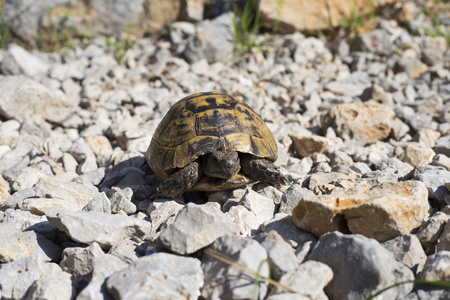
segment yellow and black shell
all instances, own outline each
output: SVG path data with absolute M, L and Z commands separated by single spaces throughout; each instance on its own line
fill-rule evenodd
M 219 150 L 224 151 L 234 151 L 251 154 L 257 157 L 273 161 L 277 160 L 277 145 L 270 131 L 264 122 L 246 103 L 227 94 L 216 92 L 205 92 L 190 95 L 178 101 L 172 106 L 157 128 L 145 156 L 150 167 L 157 176 L 164 179 L 177 169 L 185 167 L 200 156 Z M 205 179 L 195 185 L 202 185 L 202 187 L 192 189 L 219 190 L 232 186 L 221 185 L 221 186 L 205 188 L 209 181 Z M 240 172 L 235 179 L 245 184 L 252 181 Z

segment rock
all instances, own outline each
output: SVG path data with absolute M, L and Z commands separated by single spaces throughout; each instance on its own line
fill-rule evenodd
M 282 236 L 292 247 L 296 248 L 310 241 L 317 241 L 317 238 L 313 234 L 304 231 L 300 229 L 294 224 L 292 220 L 292 216 L 288 215 L 284 213 L 277 213 L 273 219 L 269 221 L 264 223 L 261 229 L 264 232 L 269 232 L 273 230 Z
M 200 262 L 198 259 L 187 257 L 182 257 L 166 253 L 157 253 L 140 258 L 123 270 L 115 272 L 108 278 L 106 283 L 108 291 L 113 295 L 115 299 L 132 299 L 136 298 L 155 299 L 195 299 L 201 295 L 199 291 L 203 283 L 203 274 Z
M 329 82 L 325 85 L 325 89 L 335 94 L 343 96 L 356 97 L 362 95 L 364 91 L 367 87 L 367 84 L 359 83 L 353 83 L 344 81 L 340 80 L 342 81 L 333 81 Z
M 405 266 L 394 259 L 391 253 L 374 240 L 366 238 L 360 235 L 344 235 L 338 232 L 332 232 L 321 237 L 309 256 L 308 261 L 316 261 L 321 262 L 329 266 L 332 270 L 334 274 L 334 280 L 324 290 L 330 298 L 337 299 L 357 299 L 366 298 L 378 291 L 396 282 L 400 282 L 414 279 L 412 272 Z M 391 299 L 402 298 L 408 294 L 412 288 L 412 284 L 403 284 L 388 290 L 383 293 L 383 297 Z M 365 268 L 359 268 L 362 264 Z M 328 254 L 333 252 L 333 256 Z
M 450 251 L 450 223 L 448 220 L 447 222 L 442 231 L 442 232 L 439 236 L 438 242 L 436 248 L 438 252 L 443 251 L 443 250 Z
M 151 202 L 148 207 L 147 212 L 151 219 L 153 233 L 155 233 L 160 227 L 163 224 L 171 217 L 176 216 L 181 209 L 183 209 L 184 205 L 179 203 L 180 201 L 164 199 L 158 199 Z
M 164 246 L 172 251 L 182 255 L 194 253 L 196 251 L 211 244 L 219 237 L 228 234 L 237 234 L 239 231 L 239 226 L 233 222 L 225 215 L 220 210 L 219 205 L 212 203 L 201 205 L 197 205 L 193 203 L 188 203 L 178 214 L 173 224 L 163 231 L 159 236 L 159 240 Z
M 114 245 L 128 238 L 145 240 L 150 237 L 151 229 L 151 224 L 146 221 L 121 215 L 114 215 L 97 212 L 83 212 L 85 211 L 73 212 L 62 209 L 55 208 L 45 212 L 50 223 L 70 236 L 75 241 L 86 244 L 90 244 L 96 241 L 103 249 L 107 249 Z
M 96 162 L 96 158 L 93 152 L 89 146 L 83 138 L 78 138 L 73 144 L 71 148 L 69 149 L 69 153 L 76 159 L 79 164 L 77 168 L 77 174 L 83 174 L 97 169 L 98 167 Z
M 258 217 L 264 222 L 264 221 L 272 219 L 274 214 L 275 209 L 275 205 L 272 199 L 271 199 L 249 189 L 246 192 L 238 204 L 243 206 L 252 212 Z
M 75 281 L 72 276 L 68 273 L 59 271 L 54 273 L 44 274 L 32 284 L 28 291 L 25 300 L 51 299 L 55 299 L 70 300 L 75 298 L 76 292 L 76 285 Z
M 294 290 L 299 294 L 304 296 L 308 299 L 328 299 L 324 291 L 325 286 L 333 279 L 333 271 L 329 266 L 323 263 L 315 261 L 307 261 L 295 267 L 295 269 L 282 276 L 279 283 L 289 287 Z M 281 293 L 280 288 L 277 288 L 275 293 Z
M 435 249 L 436 243 L 443 230 L 446 223 L 450 220 L 450 216 L 442 212 L 437 212 L 434 214 L 420 226 L 415 234 L 418 238 L 424 247 L 427 254 L 435 253 Z
M 7 76 L 0 79 L 0 115 L 7 119 L 15 119 L 19 121 L 33 121 L 39 124 L 44 121 L 59 124 L 71 116 L 75 107 L 74 102 L 69 99 L 60 91 L 52 91 L 32 79 L 20 75 L 18 76 Z
M 82 208 L 82 211 L 92 211 L 104 213 L 111 213 L 111 202 L 104 192 L 97 194 L 86 206 Z
M 445 135 L 447 136 L 443 136 L 436 141 L 436 143 L 432 149 L 438 154 L 443 154 L 447 156 L 448 157 L 450 157 L 450 135 Z
M 125 269 L 129 265 L 120 259 L 113 255 L 108 254 L 104 254 L 93 258 L 92 263 L 92 275 L 91 279 L 89 283 L 77 296 L 76 300 L 94 300 L 113 299 L 112 295 L 108 293 L 105 283 L 108 278 L 115 272 Z
M 336 142 L 324 137 L 318 136 L 296 136 L 290 135 L 293 142 L 292 146 L 294 151 L 302 157 L 312 156 L 317 153 L 322 153 L 331 146 L 336 145 Z
M 303 198 L 313 198 L 315 197 L 314 193 L 309 190 L 298 185 L 294 184 L 289 187 L 283 194 L 279 211 L 279 213 L 283 213 L 291 215 L 294 209 Z
M 255 238 L 264 248 L 267 252 L 268 258 L 269 263 L 272 274 L 272 278 L 278 281 L 285 274 L 296 268 L 297 260 L 293 250 L 291 246 L 284 240 L 282 236 L 275 231 L 271 231 L 257 236 Z
M 397 261 L 401 262 L 411 269 L 416 274 L 421 271 L 426 261 L 427 257 L 422 247 L 418 238 L 414 235 L 408 235 L 400 236 L 382 243 L 383 247 L 392 252 L 394 257 Z
M 404 71 L 409 77 L 414 79 L 419 77 L 422 73 L 426 72 L 428 69 L 427 65 L 421 62 L 419 59 L 415 58 L 410 58 L 402 57 L 398 62 L 398 69 L 400 72 Z
M 244 272 L 238 268 L 225 263 L 207 254 L 205 254 L 202 260 L 202 266 L 204 274 L 204 284 L 201 290 L 201 297 L 209 299 L 243 299 L 248 298 L 252 295 L 254 288 L 254 279 L 252 275 Z M 207 250 L 214 251 L 231 259 L 237 263 L 263 277 L 269 276 L 269 268 L 266 263 L 260 267 L 261 262 L 267 258 L 267 254 L 264 248 L 256 241 L 237 236 L 226 235 L 217 239 Z M 267 292 L 267 284 L 261 280 L 258 287 L 259 298 L 264 298 Z
M 230 208 L 225 214 L 235 223 L 239 225 L 240 229 L 239 231 L 241 235 L 246 236 L 251 236 L 253 232 L 257 232 L 264 221 L 261 217 L 258 216 L 247 208 L 243 206 L 239 205 L 235 205 Z
M 450 278 L 450 251 L 441 251 L 437 253 L 429 256 L 421 273 L 418 274 L 418 278 L 421 279 L 431 281 L 439 281 L 448 282 Z
M 4 222 L 0 224 L 0 263 L 7 263 L 18 259 L 29 256 L 38 256 L 46 261 L 59 261 L 61 253 L 61 248 L 43 236 L 33 231 L 23 231 L 12 222 Z
M 129 264 L 133 262 L 143 255 L 144 255 L 143 251 L 138 251 L 143 249 L 137 244 L 137 243 L 130 240 L 126 240 L 124 241 L 119 243 L 112 246 L 108 253 L 117 257 L 127 264 Z
M 55 206 L 62 206 L 70 210 L 76 211 L 80 210 L 89 203 L 91 199 L 98 195 L 98 189 L 90 184 L 75 182 L 67 182 L 67 183 L 51 178 L 43 178 L 31 189 L 33 197 L 28 196 L 23 200 L 23 204 L 18 206 L 24 206 L 38 214 L 44 214 L 49 209 Z
M 195 37 L 187 44 L 184 56 L 188 62 L 193 63 L 203 58 L 207 59 L 208 63 L 213 63 L 217 61 L 223 61 L 231 58 L 233 53 L 233 45 L 234 35 L 232 25 L 233 13 L 227 13 L 211 21 L 207 20 L 202 22 L 198 25 Z
M 3 293 L 1 295 L 3 299 L 23 299 L 31 286 L 42 277 L 45 278 L 47 274 L 52 274 L 62 272 L 61 268 L 57 264 L 43 261 L 45 259 L 34 256 L 27 256 L 11 262 L 3 264 L 0 270 L 0 289 Z M 67 290 L 71 290 L 71 286 L 65 286 L 66 292 L 62 295 L 66 295 Z
M 408 163 L 413 166 L 417 165 L 418 164 L 428 164 L 432 162 L 434 155 L 435 157 L 435 152 L 430 148 L 425 147 L 420 144 L 416 144 L 410 143 L 406 146 L 405 150 L 405 154 L 403 160 L 404 162 Z
M 113 213 L 117 213 L 120 211 L 126 212 L 124 213 L 129 214 L 135 213 L 137 209 L 136 205 L 132 202 L 133 198 L 133 191 L 128 187 L 124 189 L 120 190 L 122 189 L 114 187 L 111 190 L 111 212 Z
M 87 144 L 90 148 L 96 157 L 96 161 L 97 163 L 100 167 L 105 166 L 106 166 L 110 163 L 111 157 L 113 153 L 113 149 L 109 140 L 104 136 L 89 136 L 84 139 Z
M 31 78 L 36 77 L 41 74 L 47 72 L 49 68 L 48 64 L 37 56 L 32 54 L 23 48 L 15 44 L 10 44 L 1 64 L 0 68 L 3 74 L 14 75 L 24 75 Z
M 450 171 L 450 157 L 447 156 L 442 154 L 438 154 L 436 155 L 435 155 L 431 164 L 434 166 L 441 167 L 447 170 L 448 171 Z
M 2 177 L 0 177 L 0 206 L 2 206 L 7 200 L 10 196 L 10 188 L 8 182 Z
M 439 138 L 442 135 L 438 132 L 428 128 L 424 128 L 419 130 L 414 137 L 414 141 L 419 142 L 423 147 L 428 148 L 435 146 L 436 142 Z
M 413 181 L 395 182 L 376 185 L 363 184 L 362 182 L 357 186 L 346 189 L 335 189 L 330 194 L 318 196 L 314 199 L 302 199 L 293 212 L 293 220 L 296 226 L 317 236 L 336 230 L 346 233 L 358 233 L 381 241 L 385 241 L 394 237 L 410 233 L 413 229 L 419 227 L 427 217 L 429 208 L 427 190 L 423 183 Z
M 313 31 L 330 29 L 330 21 L 332 22 L 331 26 L 336 26 L 341 19 L 349 18 L 353 9 L 358 9 L 358 7 L 363 7 L 362 3 L 356 3 L 353 1 L 344 1 L 329 3 L 316 2 L 312 5 L 307 1 L 288 0 L 281 2 L 273 0 L 265 0 L 260 2 L 261 18 L 264 25 L 272 28 L 282 33 L 291 33 L 295 31 L 306 31 L 313 32 Z M 393 1 L 387 0 L 369 4 L 369 8 L 364 6 L 367 10 L 377 6 L 383 6 Z
M 92 263 L 95 258 L 103 255 L 104 253 L 98 244 L 95 242 L 85 248 L 79 247 L 72 247 L 64 249 L 61 258 L 60 266 L 62 270 L 73 275 L 77 279 L 89 274 L 92 272 Z
M 385 30 L 381 29 L 375 29 L 375 30 L 368 32 L 358 34 L 355 38 L 351 41 L 350 46 L 351 51 L 359 51 L 366 52 L 379 53 L 383 55 L 390 55 L 394 49 L 392 44 L 389 40 L 389 34 Z
M 444 184 L 450 181 L 450 171 L 438 168 L 433 169 L 428 169 L 420 173 L 414 177 L 414 179 L 423 182 L 428 189 L 430 198 L 435 200 L 439 206 L 444 206 L 450 204 L 450 191 L 445 188 Z
M 368 102 L 370 103 L 356 104 L 342 104 L 332 107 L 330 111 L 322 120 L 322 127 L 326 128 L 330 126 L 335 130 L 338 135 L 346 141 L 355 143 L 361 145 L 374 143 L 379 140 L 386 138 L 390 133 L 394 116 L 394 113 L 392 109 L 386 106 Z

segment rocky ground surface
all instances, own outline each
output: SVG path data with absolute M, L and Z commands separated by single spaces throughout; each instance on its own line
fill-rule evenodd
M 395 283 L 412 280 L 450 281 L 450 52 L 445 38 L 427 36 L 422 29 L 432 23 L 429 19 L 416 18 L 405 28 L 392 20 L 380 19 L 375 30 L 330 43 L 300 34 L 259 36 L 260 48 L 233 59 L 232 13 L 197 23 L 175 22 L 168 35 L 136 40 L 134 47 L 126 52 L 121 63 L 116 63 L 114 46 L 101 37 L 54 53 L 30 52 L 14 44 L 0 54 L 0 263 L 0 299 L 271 299 L 363 299 Z M 150 200 L 159 181 L 145 166 L 144 156 L 155 129 L 172 104 L 191 93 L 212 90 L 225 91 L 247 102 L 267 123 L 279 145 L 278 164 L 290 181 L 280 190 L 259 183 L 240 189 L 207 194 L 186 194 L 181 198 Z M 449 299 L 450 289 L 409 283 L 396 286 L 383 293 L 383 299 Z M 222 254 L 248 269 L 279 282 L 288 289 L 260 281 L 255 291 L 254 275 L 215 258 Z

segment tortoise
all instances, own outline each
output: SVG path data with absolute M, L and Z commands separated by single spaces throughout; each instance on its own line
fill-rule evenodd
M 277 187 L 287 184 L 287 180 L 273 163 L 277 158 L 277 145 L 273 136 L 265 123 L 246 103 L 227 94 L 219 92 L 204 92 L 190 95 L 180 100 L 173 105 L 157 127 L 145 156 L 148 164 L 152 170 L 162 181 L 156 190 L 156 197 L 175 197 L 186 191 L 217 191 L 237 188 L 253 182 L 259 181 Z

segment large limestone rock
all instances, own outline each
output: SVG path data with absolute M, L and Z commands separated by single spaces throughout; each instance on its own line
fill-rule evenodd
M 345 141 L 352 142 L 359 145 L 371 144 L 388 137 L 392 127 L 395 113 L 390 107 L 373 102 L 370 102 L 361 104 L 346 103 L 337 105 L 331 108 L 330 112 L 323 117 L 321 121 L 324 129 L 331 126 L 336 131 L 337 135 L 344 139 Z
M 96 242 L 104 249 L 108 249 L 112 246 L 126 239 L 135 238 L 143 240 L 150 239 L 151 227 L 151 223 L 146 221 L 117 214 L 113 215 L 105 213 L 80 211 L 74 212 L 61 208 L 54 208 L 47 211 L 46 215 L 50 223 L 70 236 L 75 241 L 86 244 L 90 244 Z
M 231 220 L 228 216 L 221 212 L 219 204 L 209 203 L 202 205 L 197 205 L 193 203 L 188 203 L 186 207 L 179 212 L 173 224 L 166 229 L 160 234 L 159 238 L 162 244 L 169 249 L 179 254 L 190 254 L 213 243 L 216 239 L 227 234 L 238 234 L 240 227 Z
M 428 190 L 423 183 L 416 181 L 407 181 L 405 182 L 391 182 L 374 185 L 361 182 L 354 186 L 347 189 L 337 188 L 333 190 L 328 194 L 305 198 L 301 199 L 293 212 L 293 221 L 300 228 L 319 236 L 335 230 L 345 233 L 358 233 L 375 239 L 379 241 L 385 241 L 394 237 L 410 233 L 412 229 L 419 227 L 428 216 L 429 205 L 428 200 Z
M 390 252 L 373 239 L 368 239 L 360 235 L 344 235 L 338 232 L 332 232 L 321 237 L 309 256 L 308 260 L 321 262 L 329 266 L 332 270 L 334 274 L 334 280 L 324 289 L 330 299 L 365 299 L 380 290 L 394 283 L 414 279 L 412 271 L 407 267 L 401 263 L 396 261 Z M 382 296 L 385 299 L 403 299 L 412 290 L 413 284 L 403 284 L 385 291 Z
M 329 29 L 329 25 L 337 25 L 340 20 L 349 17 L 352 11 L 358 8 L 367 8 L 382 6 L 394 2 L 393 0 L 382 0 L 370 2 L 359 0 L 342 0 L 344 1 L 334 0 L 329 1 L 323 0 L 316 1 L 300 0 L 287 0 L 283 1 L 275 0 L 260 0 L 261 19 L 264 25 L 271 27 L 283 33 L 291 33 L 295 31 L 311 31 Z
M 200 294 L 200 289 L 203 283 L 203 273 L 199 259 L 188 257 L 183 257 L 166 253 L 156 253 L 138 259 L 123 270 L 113 273 L 107 280 L 106 285 L 109 292 L 113 295 L 115 299 L 147 299 L 151 300 L 166 299 L 196 299 Z
M 48 121 L 52 123 L 60 123 L 69 118 L 75 108 L 75 103 L 64 95 L 62 91 L 51 90 L 34 80 L 22 75 L 17 76 L 9 76 L 0 78 L 0 115 L 7 119 L 15 119 L 19 121 L 33 121 L 39 123 L 43 121 Z

